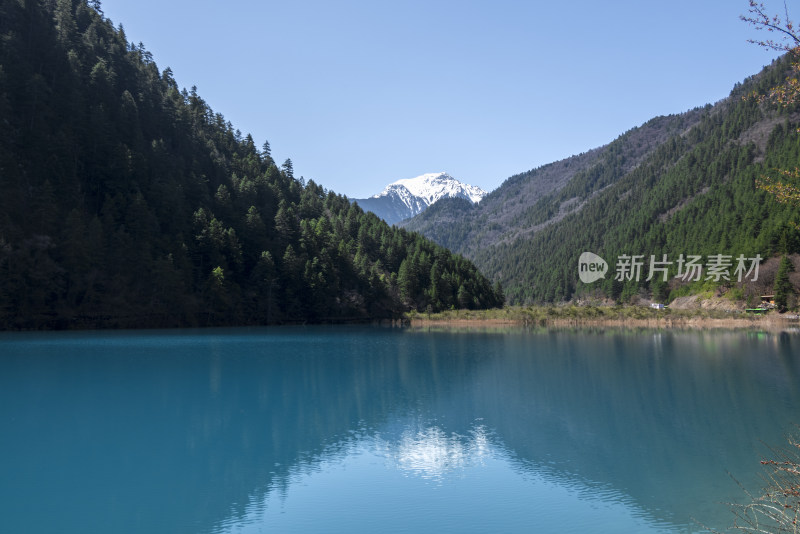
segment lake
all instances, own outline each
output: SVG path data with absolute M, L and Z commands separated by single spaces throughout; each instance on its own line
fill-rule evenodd
M 357 326 L 152 331 L 0 333 L 0 528 L 1 532 L 54 533 L 459 532 L 703 532 L 702 524 L 724 530 L 734 519 L 726 503 L 748 501 L 732 476 L 753 492 L 760 489 L 761 460 L 800 420 L 800 334 L 714 331 L 524 330 L 460 332 Z

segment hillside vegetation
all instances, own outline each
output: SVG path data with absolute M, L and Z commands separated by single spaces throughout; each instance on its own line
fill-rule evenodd
M 259 147 L 208 106 L 195 89 L 180 89 L 169 67 L 161 71 L 145 47 L 128 42 L 121 24 L 117 29 L 103 16 L 97 3 L 83 0 L 11 0 L 0 3 L 0 328 L 221 325 L 393 317 L 409 309 L 481 308 L 502 305 L 502 297 L 470 262 L 417 235 L 388 225 L 333 192 L 294 176 L 291 159 L 277 166 L 266 143 Z
M 773 197 L 756 187 L 756 179 L 773 168 L 793 168 L 800 165 L 800 117 L 797 106 L 781 107 L 744 96 L 765 93 L 784 79 L 789 63 L 784 59 L 735 87 L 727 99 L 680 115 L 656 118 L 628 132 L 604 147 L 510 178 L 475 207 L 456 201 L 438 203 L 405 225 L 472 259 L 482 271 L 502 284 L 511 303 L 553 302 L 590 297 L 627 301 L 638 294 L 662 299 L 689 291 L 712 291 L 737 286 L 736 280 L 705 280 L 705 275 L 688 289 L 674 279 L 679 255 L 722 255 L 769 258 L 774 255 L 800 252 L 800 242 L 796 225 L 800 218 L 797 208 L 777 203 Z M 578 257 L 587 250 L 607 259 L 610 271 L 605 279 L 587 285 L 578 279 Z M 614 281 L 615 262 L 621 255 L 644 255 L 646 264 L 639 279 Z M 650 255 L 661 260 L 665 254 L 672 263 L 668 284 L 659 275 L 647 282 Z M 744 297 L 752 298 L 762 287 L 738 287 Z

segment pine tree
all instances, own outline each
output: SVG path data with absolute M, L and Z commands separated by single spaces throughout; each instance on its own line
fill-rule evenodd
M 293 164 L 291 159 L 287 158 L 282 165 L 281 169 L 286 177 L 291 180 L 295 179 L 294 178 L 293 169 Z
M 262 146 L 262 151 L 261 155 L 264 162 L 268 165 L 274 163 L 271 156 L 271 147 L 269 141 L 265 140 Z

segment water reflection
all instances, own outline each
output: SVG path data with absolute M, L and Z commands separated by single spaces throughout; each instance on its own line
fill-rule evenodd
M 693 517 L 723 530 L 730 520 L 722 502 L 743 497 L 726 472 L 747 483 L 756 481 L 763 444 L 783 444 L 783 432 L 800 419 L 798 336 L 785 334 L 643 331 L 459 333 L 357 328 L 292 328 L 188 332 L 0 335 L 0 419 L 3 423 L 0 532 L 233 532 L 284 525 L 294 531 L 314 531 L 313 518 L 338 518 L 331 530 L 381 530 L 386 522 L 425 529 L 425 517 L 443 529 L 527 531 L 550 515 L 562 523 L 561 531 L 586 531 L 589 516 L 574 513 L 575 499 L 606 511 L 607 530 L 637 532 L 650 528 L 691 532 Z M 366 517 L 373 518 L 372 529 L 358 522 Z
M 469 436 L 463 437 L 454 433 L 448 435 L 439 426 L 430 426 L 420 430 L 406 430 L 395 443 L 378 437 L 376 445 L 377 452 L 387 458 L 388 467 L 398 469 L 406 473 L 428 479 L 442 480 L 444 476 L 478 465 L 482 465 L 490 449 L 485 427 L 481 426 L 472 429 Z
M 294 467 L 285 482 L 262 495 L 254 496 L 244 513 L 225 521 L 211 532 L 215 534 L 242 534 L 269 531 L 315 532 L 326 531 L 359 532 L 407 532 L 416 530 L 426 532 L 531 532 L 672 532 L 671 528 L 637 507 L 631 499 L 607 486 L 596 485 L 591 488 L 567 479 L 559 480 L 540 474 L 511 455 L 480 425 L 474 426 L 469 436 L 449 434 L 439 427 L 411 422 L 402 434 L 387 438 L 383 432 L 362 434 L 315 458 L 307 458 Z

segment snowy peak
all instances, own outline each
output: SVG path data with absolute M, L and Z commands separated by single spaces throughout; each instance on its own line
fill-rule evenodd
M 475 203 L 479 202 L 487 193 L 478 187 L 461 183 L 446 172 L 424 174 L 415 178 L 399 180 L 388 185 L 383 192 L 371 198 L 377 198 L 395 193 L 402 194 L 403 188 L 411 195 L 418 198 L 428 206 L 432 204 L 441 198 L 465 198 Z
M 424 174 L 414 178 L 399 180 L 388 185 L 382 192 L 367 199 L 356 200 L 361 207 L 376 214 L 391 224 L 415 216 L 437 201 L 442 198 L 464 198 L 476 204 L 488 193 L 480 188 L 460 182 L 445 172 Z

